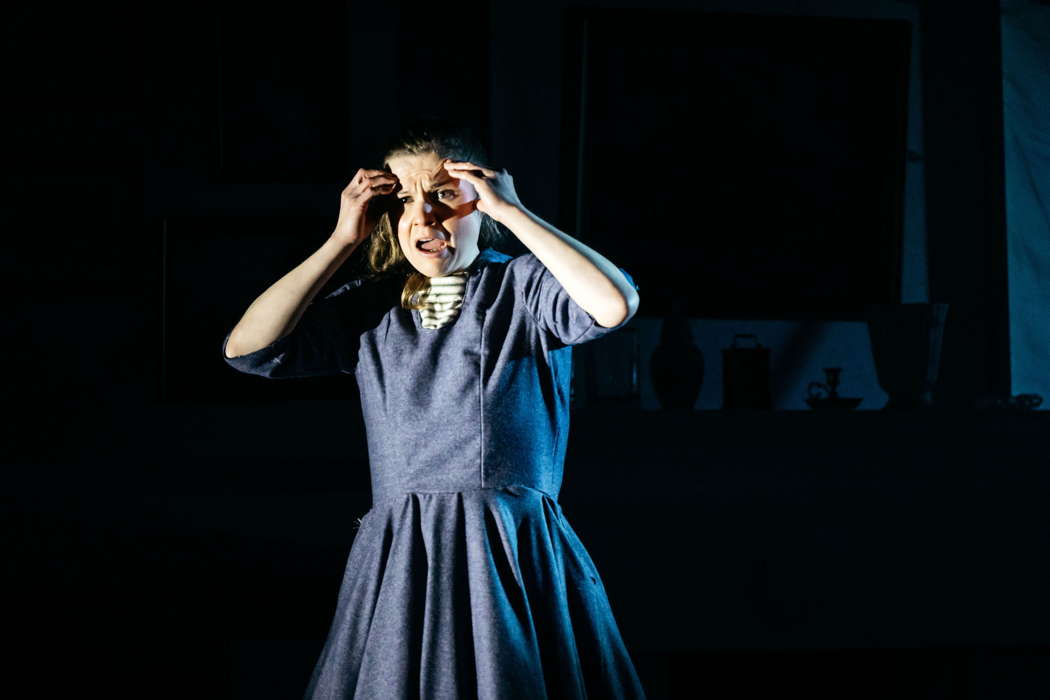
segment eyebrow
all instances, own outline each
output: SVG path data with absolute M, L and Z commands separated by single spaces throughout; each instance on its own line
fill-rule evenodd
M 440 182 L 432 184 L 428 189 L 428 191 L 434 191 L 440 188 L 453 182 L 453 179 L 449 178 Z M 398 194 L 405 191 L 401 190 Z

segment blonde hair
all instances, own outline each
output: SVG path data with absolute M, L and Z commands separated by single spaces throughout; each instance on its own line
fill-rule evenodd
M 383 169 L 390 171 L 389 161 L 395 157 L 433 153 L 439 157 L 488 165 L 487 154 L 484 148 L 467 128 L 453 125 L 442 120 L 424 117 L 415 121 L 385 151 L 383 158 Z M 411 266 L 404 254 L 392 226 L 389 212 L 383 212 L 368 240 L 367 263 L 373 276 L 404 275 L 405 279 L 401 295 L 401 307 L 408 309 L 423 308 L 423 294 L 429 287 L 430 279 Z M 503 241 L 504 233 L 493 219 L 483 212 L 478 211 L 482 218 L 478 243 L 480 250 Z

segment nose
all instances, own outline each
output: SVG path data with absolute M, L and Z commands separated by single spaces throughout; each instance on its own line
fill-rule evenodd
M 426 227 L 434 223 L 435 219 L 433 205 L 424 198 L 411 204 L 410 215 L 413 225 L 422 226 Z

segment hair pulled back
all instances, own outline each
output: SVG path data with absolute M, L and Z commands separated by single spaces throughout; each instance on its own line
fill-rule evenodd
M 414 118 L 401 132 L 395 140 L 387 144 L 383 151 L 383 169 L 390 171 L 389 161 L 395 157 L 435 153 L 439 158 L 488 164 L 487 151 L 469 128 L 437 117 L 423 116 Z M 414 268 L 404 255 L 390 219 L 390 213 L 384 212 L 369 238 L 367 261 L 372 276 L 404 275 L 405 281 L 401 296 L 401 307 L 410 309 L 422 307 L 421 293 L 429 287 L 429 278 Z M 483 212 L 478 211 L 482 218 L 479 236 L 479 249 L 495 246 L 502 241 L 504 234 L 493 219 Z

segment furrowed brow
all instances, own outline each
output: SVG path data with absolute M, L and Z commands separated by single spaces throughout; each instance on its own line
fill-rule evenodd
M 454 181 L 450 178 L 433 184 L 428 188 L 428 191 L 435 191 L 440 188 L 450 184 Z

